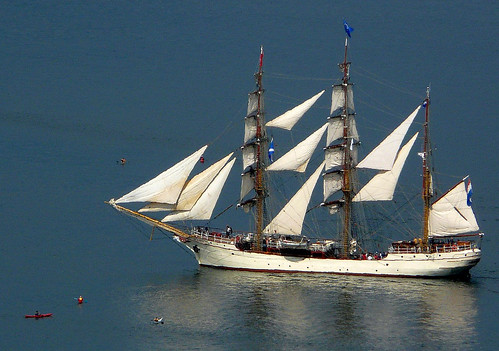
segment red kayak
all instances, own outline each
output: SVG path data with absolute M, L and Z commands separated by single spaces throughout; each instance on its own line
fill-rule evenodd
M 25 318 L 34 318 L 38 319 L 39 318 L 43 318 L 52 316 L 52 313 L 48 313 L 46 314 L 39 314 L 29 315 L 25 315 Z

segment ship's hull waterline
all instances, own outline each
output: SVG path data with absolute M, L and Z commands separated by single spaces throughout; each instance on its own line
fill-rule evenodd
M 305 257 L 289 256 L 278 254 L 240 250 L 232 244 L 225 242 L 214 242 L 196 238 L 192 238 L 181 242 L 193 252 L 199 265 L 218 268 L 237 270 L 268 272 L 297 273 L 321 273 L 351 275 L 386 276 L 411 277 L 447 277 L 467 275 L 470 269 L 478 263 L 481 257 L 481 250 L 476 247 L 468 250 L 436 253 L 422 253 L 388 254 L 385 258 L 369 260 Z

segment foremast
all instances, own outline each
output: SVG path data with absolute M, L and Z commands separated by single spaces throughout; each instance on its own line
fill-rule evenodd
M 253 209 L 255 218 L 255 238 L 252 249 L 256 251 L 262 251 L 262 234 L 264 225 L 266 189 L 264 175 L 266 164 L 265 152 L 267 143 L 267 138 L 265 126 L 264 105 L 264 91 L 262 83 L 263 72 L 262 68 L 263 64 L 263 45 L 261 48 L 258 71 L 255 73 L 256 87 L 255 91 L 249 93 L 247 114 L 245 118 L 245 126 L 244 145 L 242 146 L 243 162 L 243 168 L 240 199 L 239 206 L 242 206 L 245 210 Z M 253 189 L 255 191 L 252 195 L 248 196 Z
M 254 249 L 257 251 L 262 251 L 262 234 L 263 226 L 264 204 L 264 200 L 266 193 L 263 178 L 264 164 L 264 160 L 262 160 L 262 141 L 266 136 L 264 130 L 263 92 L 262 79 L 263 73 L 262 69 L 263 61 L 263 46 L 261 46 L 261 50 L 259 62 L 259 69 L 255 76 L 257 83 L 258 99 L 258 103 L 256 121 L 256 145 L 257 143 L 256 160 L 255 189 L 256 195 L 256 241 Z
M 429 142 L 429 116 L 430 94 L 430 88 L 427 86 L 426 97 L 422 105 L 425 107 L 424 136 L 423 153 L 422 160 L 423 158 L 423 181 L 422 188 L 423 210 L 423 233 L 422 244 L 424 249 L 427 250 L 428 246 L 429 231 L 430 203 L 433 195 L 432 190 L 432 180 L 429 162 L 429 157 L 431 152 Z

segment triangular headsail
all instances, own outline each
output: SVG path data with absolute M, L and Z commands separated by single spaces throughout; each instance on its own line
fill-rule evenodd
M 212 165 L 205 170 L 198 174 L 188 181 L 177 202 L 175 205 L 156 203 L 150 203 L 142 208 L 137 212 L 152 212 L 172 210 L 190 210 L 209 185 L 234 153 L 231 153 Z
M 401 144 L 411 124 L 421 107 L 419 105 L 404 121 L 357 165 L 357 168 L 365 168 L 383 170 L 390 170 L 392 167 Z
M 116 200 L 115 203 L 136 202 L 154 202 L 170 204 L 175 204 L 177 201 L 187 179 L 192 170 L 203 154 L 207 147 L 207 144 L 200 149 L 175 165 L 157 176 L 148 182 L 144 184 L 127 194 Z
M 288 130 L 291 130 L 293 127 L 299 120 L 313 105 L 326 90 L 322 90 L 322 91 L 306 101 L 290 110 L 270 121 L 266 123 L 266 127 L 275 127 Z
M 162 219 L 162 222 L 167 222 L 183 220 L 206 220 L 210 219 L 214 209 L 230 171 L 236 159 L 232 159 L 229 163 L 228 162 L 200 197 L 190 211 L 176 211 L 168 215 Z

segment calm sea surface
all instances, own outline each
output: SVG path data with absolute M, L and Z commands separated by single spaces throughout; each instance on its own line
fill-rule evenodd
M 499 4 L 488 1 L 438 1 L 308 2 L 294 1 L 281 2 L 127 1 L 120 2 L 52 1 L 35 2 L 13 1 L 0 3 L 0 211 L 0 350 L 197 350 L 389 349 L 410 350 L 494 350 L 499 348 L 498 202 L 498 72 Z M 119 215 L 103 202 L 130 191 L 206 143 L 211 143 L 208 162 L 225 153 L 225 144 L 240 146 L 247 93 L 254 88 L 252 75 L 257 67 L 260 44 L 265 46 L 266 111 L 272 117 L 324 89 L 338 78 L 336 64 L 342 60 L 344 37 L 342 22 L 345 17 L 354 30 L 350 48 L 359 130 L 368 149 L 420 103 L 429 83 L 432 88 L 432 133 L 439 177 L 445 189 L 467 173 L 473 181 L 474 207 L 484 237 L 482 260 L 467 281 L 247 273 L 199 268 L 190 254 L 159 233 L 149 242 L 150 228 Z M 51 319 L 27 320 L 23 316 L 36 310 L 55 313 Z M 223 198 L 237 197 L 237 179 L 224 188 Z M 319 119 L 327 115 L 328 98 L 323 97 L 315 111 Z M 165 324 L 154 325 L 150 321 L 156 315 L 164 316 Z M 116 163 L 122 156 L 130 162 L 123 168 Z M 74 298 L 83 294 L 85 304 L 77 305 Z

